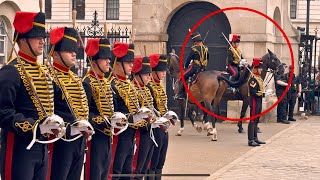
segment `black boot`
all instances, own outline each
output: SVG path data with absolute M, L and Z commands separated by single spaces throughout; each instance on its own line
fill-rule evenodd
M 155 173 L 157 175 L 162 175 L 162 169 L 157 169 Z M 155 180 L 161 180 L 161 177 L 163 176 L 155 176 Z
M 266 144 L 266 142 L 258 140 L 258 137 L 257 139 L 256 137 L 254 141 L 258 144 Z
M 256 147 L 257 146 L 261 146 L 253 140 L 249 141 L 248 142 L 248 146 Z
M 151 175 L 151 176 L 148 176 L 147 175 L 146 180 L 155 180 L 155 176 L 152 176 L 152 175 L 155 175 L 155 171 L 151 170 L 148 170 L 148 175 Z

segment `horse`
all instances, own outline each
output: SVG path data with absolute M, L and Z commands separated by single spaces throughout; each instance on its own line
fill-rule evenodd
M 229 97 L 226 99 L 239 99 L 243 100 L 243 102 L 240 119 L 244 117 L 249 104 L 248 90 L 248 86 L 247 81 L 250 75 L 250 71 L 245 67 L 238 80 L 234 82 L 223 76 L 227 72 L 214 70 L 204 71 L 200 72 L 197 76 L 197 80 L 193 82 L 189 89 L 192 94 L 196 99 L 199 102 L 207 109 L 215 114 L 219 114 L 219 104 L 223 96 L 224 97 Z M 271 73 L 281 73 L 285 70 L 281 62 L 273 52 L 268 49 L 268 53 L 261 58 L 263 62 L 263 72 L 261 76 L 264 79 L 269 68 L 271 71 Z M 174 92 L 177 93 L 177 81 L 179 80 L 180 76 L 179 62 L 180 60 L 173 50 L 169 55 L 168 73 L 171 77 L 175 83 Z M 217 131 L 215 125 L 217 118 L 213 117 L 212 121 L 212 126 L 210 126 L 208 119 L 207 113 L 204 113 L 203 117 L 203 121 L 205 124 L 204 129 L 208 130 L 207 131 L 207 136 L 212 135 L 212 141 L 217 141 Z M 180 114 L 180 129 L 176 135 L 181 136 L 184 129 L 184 122 L 185 100 L 179 100 Z M 192 124 L 199 133 L 202 129 L 194 122 L 194 117 L 192 112 L 188 111 L 188 116 L 190 119 Z M 239 87 L 239 95 L 231 95 L 230 91 L 226 91 L 228 86 L 235 87 Z M 238 124 L 239 128 L 243 130 L 241 120 Z M 193 104 L 192 103 L 189 99 L 189 103 Z M 247 67 L 250 69 L 250 66 Z

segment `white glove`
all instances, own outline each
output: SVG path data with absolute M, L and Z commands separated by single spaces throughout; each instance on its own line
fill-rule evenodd
M 272 89 L 268 89 L 265 91 L 265 95 L 268 96 L 269 96 L 273 95 L 273 90 Z
M 71 130 L 70 135 L 73 136 L 80 134 L 86 135 L 88 137 L 84 137 L 89 141 L 91 140 L 92 136 L 95 132 L 94 129 L 90 123 L 86 120 L 76 120 L 76 122 L 71 125 Z
M 151 128 L 157 128 L 162 126 L 163 128 L 168 129 L 170 126 L 170 122 L 167 118 L 161 117 L 157 117 L 155 123 L 154 121 L 151 125 Z
M 163 117 L 170 121 L 172 125 L 174 125 L 178 122 L 180 122 L 180 121 L 177 114 L 173 111 L 170 110 L 166 112 L 162 117 Z
M 150 109 L 143 107 L 142 109 L 141 107 L 135 115 L 133 115 L 133 122 L 136 123 L 142 121 L 150 121 L 153 115 L 152 111 Z
M 63 119 L 59 116 L 54 114 L 49 116 L 43 121 L 44 122 L 39 125 L 41 135 L 42 134 L 47 134 L 45 133 L 51 134 L 55 134 L 59 137 L 61 137 L 65 134 L 66 130 L 65 125 Z M 56 130 L 58 131 L 58 135 L 52 131 L 52 130 Z
M 247 60 L 245 59 L 241 59 L 240 62 L 240 66 L 246 65 L 247 64 Z

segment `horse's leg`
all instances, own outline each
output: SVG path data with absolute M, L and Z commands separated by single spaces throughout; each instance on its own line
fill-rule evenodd
M 226 88 L 226 83 L 223 81 L 219 81 L 219 88 L 218 88 L 213 100 L 212 101 L 210 105 L 211 105 L 211 108 L 216 115 L 220 115 L 219 104 L 221 100 L 223 95 Z M 212 117 L 212 133 L 211 131 L 212 139 L 210 140 L 215 141 L 217 141 L 217 132 L 215 124 L 216 124 L 217 119 L 216 117 Z
M 243 98 L 243 102 L 241 112 L 240 119 L 244 118 L 249 105 L 248 97 L 244 99 Z M 243 121 L 239 121 L 238 124 L 238 132 L 241 133 L 245 133 L 245 132 L 242 125 L 243 123 Z
M 180 128 L 176 135 L 177 136 L 182 136 L 182 132 L 184 131 L 184 117 L 185 119 L 184 114 L 185 109 L 184 105 L 184 101 L 182 100 L 178 100 L 179 110 L 180 110 L 179 114 L 180 124 Z
M 212 118 L 213 117 L 209 116 L 208 115 L 205 111 L 204 114 L 204 120 L 203 118 L 204 124 L 204 129 L 207 130 L 207 136 L 213 135 L 213 129 L 209 122 L 211 121 L 212 123 Z M 204 107 L 210 111 L 212 112 L 212 108 L 211 103 L 207 102 L 204 102 Z
M 193 105 L 189 104 L 189 108 L 190 107 L 188 111 L 188 116 L 191 121 L 192 126 L 195 127 L 195 128 L 199 133 L 203 130 L 202 129 L 200 126 L 199 127 L 195 121 L 196 116 L 196 112 L 195 105 Z

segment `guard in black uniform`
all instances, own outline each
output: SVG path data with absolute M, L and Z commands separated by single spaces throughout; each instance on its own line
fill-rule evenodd
M 89 121 L 93 126 L 96 132 L 91 141 L 87 143 L 88 147 L 88 150 L 86 154 L 85 173 L 85 180 L 106 180 L 108 176 L 111 161 L 112 149 L 111 142 L 112 140 L 111 125 L 109 121 L 114 112 L 113 101 L 113 95 L 110 84 L 104 76 L 104 73 L 109 71 L 111 55 L 110 43 L 108 39 L 103 38 L 103 39 L 96 38 L 94 39 L 88 39 L 85 51 L 89 60 L 93 66 L 84 77 L 83 81 L 83 85 L 85 89 L 88 100 L 89 108 Z
M 0 116 L 1 138 L 1 152 L 0 156 L 1 162 L 1 180 L 42 180 L 46 178 L 48 165 L 48 148 L 46 144 L 35 143 L 30 150 L 26 149 L 32 139 L 35 126 L 40 127 L 47 117 L 53 115 L 54 106 L 53 101 L 53 85 L 46 68 L 38 63 L 37 56 L 42 55 L 45 33 L 45 13 L 22 12 L 20 11 L 16 13 L 13 25 L 15 29 L 14 42 L 17 42 L 19 49 L 18 55 L 21 61 L 16 58 L 9 61 L 7 65 L 3 66 L 0 70 Z M 37 128 L 37 139 L 43 140 L 47 140 L 47 135 Z
M 131 179 L 131 177 L 125 177 L 121 178 L 114 175 L 121 174 L 132 174 L 132 167 L 135 145 L 135 134 L 138 129 L 147 125 L 147 121 L 140 121 L 140 119 L 137 119 L 140 106 L 138 96 L 130 81 L 126 78 L 128 74 L 130 76 L 134 60 L 134 46 L 135 45 L 117 42 L 114 45 L 113 51 L 115 64 L 114 65 L 114 70 L 113 74 L 114 78 L 112 78 L 111 85 L 114 92 L 114 103 L 115 111 L 120 112 L 128 116 L 128 120 L 131 125 L 123 132 L 115 138 L 118 139 L 113 143 L 116 144 L 115 149 L 112 150 L 116 152 L 115 153 L 113 158 L 113 176 L 112 179 Z
M 254 58 L 253 61 L 252 65 L 253 69 L 252 68 L 253 75 L 249 78 L 248 82 L 249 86 L 250 106 L 250 117 L 260 114 L 262 110 L 262 100 L 264 96 L 264 91 L 263 80 L 260 75 L 261 75 L 262 69 L 262 63 L 263 63 L 260 58 Z M 261 144 L 265 144 L 265 142 L 258 140 L 257 133 L 257 127 L 260 118 L 258 117 L 259 118 L 251 119 L 248 125 L 248 145 L 253 147 L 258 146 Z
M 293 118 L 293 113 L 296 102 L 297 97 L 300 97 L 301 95 L 302 87 L 299 79 L 293 72 L 293 76 L 292 81 L 290 87 L 290 88 L 287 93 L 288 93 L 287 98 L 288 96 L 288 101 L 286 109 L 286 115 L 288 115 L 288 121 L 295 121 L 297 120 Z M 291 65 L 289 65 L 289 72 L 284 76 L 287 76 L 288 80 L 290 76 L 290 73 L 295 70 L 293 70 Z
M 286 124 L 290 124 L 290 123 L 286 118 L 286 111 L 288 100 L 288 98 L 286 94 L 283 99 L 278 103 L 277 108 L 277 122 Z M 288 77 L 284 74 L 278 74 L 280 75 L 275 75 L 275 86 L 277 98 L 279 99 L 284 92 L 286 88 L 287 85 L 288 87 Z
M 232 38 L 231 43 L 232 47 L 229 47 L 228 51 L 227 52 L 227 72 L 231 74 L 232 79 L 230 80 L 236 81 L 239 77 L 240 69 L 240 65 L 241 61 L 245 61 L 242 56 L 242 54 L 239 48 L 240 38 L 240 36 L 238 35 L 233 35 Z M 239 60 L 239 55 L 242 58 L 240 59 Z
M 55 113 L 63 117 L 66 124 L 67 130 L 64 140 L 59 140 L 55 142 L 53 146 L 51 172 L 51 180 L 67 180 L 72 179 L 76 180 L 80 179 L 84 159 L 85 149 L 85 141 L 92 135 L 87 131 L 78 129 L 83 128 L 93 131 L 92 130 L 88 123 L 89 109 L 86 94 L 82 84 L 82 80 L 74 73 L 69 69 L 74 66 L 76 62 L 77 42 L 78 34 L 76 30 L 72 28 L 62 27 L 51 30 L 50 39 L 51 47 L 50 54 L 53 58 L 53 67 L 50 66 L 50 73 L 54 80 L 54 93 Z M 71 142 L 65 142 L 77 137 L 81 137 Z
M 194 41 L 194 46 L 191 47 L 191 51 L 184 66 L 187 70 L 184 73 L 184 77 L 186 82 L 195 74 L 205 70 L 208 64 L 209 58 L 208 47 L 203 44 L 203 41 L 201 36 L 200 33 L 196 32 L 191 35 L 191 36 L 193 43 Z M 178 98 L 184 98 L 185 95 L 184 91 L 184 87 L 182 81 L 180 81 L 179 87 Z
M 162 81 L 166 75 L 167 65 L 167 59 L 165 55 L 154 54 L 150 56 L 152 71 L 152 76 L 155 81 L 150 81 L 149 85 L 148 85 L 151 91 L 152 95 L 154 99 L 154 106 L 157 111 L 159 111 L 161 116 L 165 114 L 168 111 L 167 106 L 167 97 L 165 89 L 161 84 L 161 80 Z M 165 162 L 168 146 L 168 132 L 163 129 L 159 127 L 153 130 L 156 142 L 158 146 L 154 147 L 154 151 L 152 156 L 151 163 L 148 174 L 157 174 L 161 175 L 163 167 Z M 155 177 L 149 177 L 148 179 L 160 180 L 162 176 L 157 176 Z
M 153 102 L 153 98 L 149 88 L 146 85 L 149 83 L 151 70 L 149 57 L 135 57 L 135 60 L 133 64 L 132 72 L 134 76 L 132 81 L 138 94 L 141 107 L 147 107 L 152 110 L 154 110 Z M 145 124 L 147 126 L 140 128 L 136 132 L 136 139 L 137 151 L 134 156 L 133 165 L 133 172 L 136 174 L 147 174 L 147 168 L 151 159 L 153 153 L 154 143 L 150 137 L 151 124 Z M 138 176 L 134 179 L 143 179 L 143 176 Z M 157 113 L 159 112 L 154 112 Z

